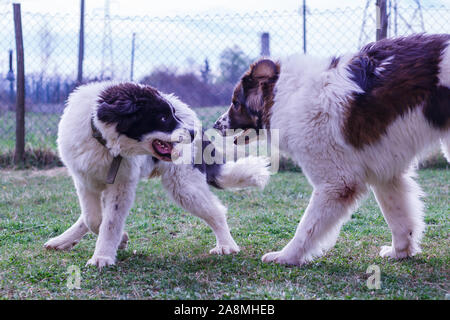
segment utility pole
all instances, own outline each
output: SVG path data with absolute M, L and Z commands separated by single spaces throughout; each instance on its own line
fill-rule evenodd
M 78 85 L 82 83 L 83 81 L 83 69 L 84 47 L 84 20 L 85 4 L 85 0 L 80 0 L 80 18 L 79 39 L 79 43 L 78 64 L 78 68 L 77 83 Z
M 261 36 L 261 56 L 265 57 L 269 57 L 270 55 L 270 35 L 268 32 L 264 32 Z
M 376 3 L 376 40 L 378 41 L 387 37 L 387 30 L 388 24 L 387 15 L 386 4 L 386 0 L 377 0 Z

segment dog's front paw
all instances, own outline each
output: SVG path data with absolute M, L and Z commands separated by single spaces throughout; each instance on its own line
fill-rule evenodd
M 233 253 L 237 253 L 241 250 L 240 249 L 237 245 L 217 245 L 217 246 L 209 251 L 210 254 L 224 255 L 228 255 Z
M 282 251 L 276 251 L 274 252 L 270 252 L 266 254 L 262 257 L 262 261 L 266 263 L 274 262 L 275 263 L 286 265 L 294 265 L 299 266 L 304 264 L 307 262 L 300 259 L 297 256 L 289 255 Z
M 416 255 L 418 253 L 420 253 L 420 249 L 416 249 L 412 250 L 410 247 L 409 250 L 404 250 L 400 251 L 396 250 L 393 246 L 382 246 L 380 252 L 380 256 L 395 259 L 402 259 Z
M 114 265 L 115 264 L 115 260 L 113 257 L 103 256 L 96 256 L 94 255 L 86 264 L 86 266 L 90 266 L 90 265 L 98 267 L 100 269 L 101 269 L 106 266 Z
M 56 237 L 49 240 L 44 244 L 44 248 L 48 250 L 70 250 L 80 241 L 76 240 L 72 240 L 72 241 L 59 238 L 61 237 Z

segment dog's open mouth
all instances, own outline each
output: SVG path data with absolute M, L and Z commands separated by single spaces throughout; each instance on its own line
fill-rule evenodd
M 172 161 L 171 156 L 172 151 L 173 147 L 172 143 L 164 141 L 157 139 L 156 139 L 152 141 L 152 147 L 159 159 L 166 161 Z

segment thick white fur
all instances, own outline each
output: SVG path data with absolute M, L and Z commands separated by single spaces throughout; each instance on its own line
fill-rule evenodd
M 234 162 L 232 161 L 224 164 L 222 170 L 222 174 L 217 178 L 219 186 L 225 189 L 235 189 L 244 188 L 249 185 L 263 189 L 268 182 L 270 173 L 268 171 L 264 172 L 260 168 L 269 167 L 270 163 L 268 158 L 249 156 L 244 158 L 241 158 Z
M 392 233 L 392 245 L 382 247 L 380 254 L 385 257 L 400 258 L 414 255 L 420 251 L 420 242 L 425 226 L 423 219 L 423 206 L 420 200 L 421 190 L 412 177 L 410 166 L 414 158 L 441 141 L 445 155 L 450 163 L 450 132 L 433 128 L 424 117 L 420 106 L 397 120 L 388 127 L 387 132 L 378 142 L 367 146 L 360 150 L 354 148 L 345 141 L 342 133 L 348 102 L 351 93 L 362 90 L 349 77 L 346 66 L 350 56 L 343 56 L 337 68 L 329 68 L 330 60 L 298 55 L 282 60 L 280 76 L 275 88 L 276 93 L 270 121 L 271 129 L 279 129 L 280 145 L 301 167 L 314 189 L 310 202 L 297 228 L 294 238 L 280 251 L 269 253 L 263 256 L 262 261 L 299 265 L 303 264 L 322 254 L 325 250 L 333 246 L 343 223 L 349 218 L 358 201 L 371 186 Z M 441 63 L 440 85 L 450 87 L 450 51 L 448 47 Z
M 140 178 L 147 178 L 160 175 L 164 186 L 175 202 L 191 213 L 203 219 L 214 230 L 218 244 L 209 253 L 228 254 L 239 251 L 239 247 L 232 238 L 226 220 L 226 209 L 208 187 L 205 175 L 189 164 L 176 164 L 160 161 L 155 164 L 147 148 L 137 141 L 118 134 L 113 126 L 106 125 L 94 117 L 95 124 L 107 142 L 107 149 L 92 137 L 91 118 L 95 111 L 99 94 L 112 83 L 104 82 L 84 85 L 71 94 L 59 125 L 57 142 L 60 156 L 74 181 L 81 208 L 81 215 L 74 225 L 59 236 L 51 239 L 45 244 L 45 248 L 58 250 L 71 249 L 90 230 L 98 235 L 95 252 L 87 264 L 102 267 L 115 263 L 117 249 L 126 247 L 128 236 L 124 231 L 125 220 L 133 204 L 137 184 Z M 255 158 L 225 164 L 219 178 L 221 186 L 225 188 L 246 187 L 250 186 L 263 187 L 267 182 L 269 173 L 265 161 Z M 199 121 L 195 113 L 173 95 L 162 94 L 176 109 L 176 114 L 189 128 Z M 114 184 L 105 184 L 107 172 L 115 155 L 122 155 L 123 159 Z

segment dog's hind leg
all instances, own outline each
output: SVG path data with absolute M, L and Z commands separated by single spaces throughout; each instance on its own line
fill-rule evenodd
M 45 249 L 62 250 L 69 250 L 78 243 L 81 239 L 89 230 L 85 224 L 83 216 L 80 216 L 76 222 L 68 229 L 62 234 L 47 241 L 44 245 Z
M 377 201 L 390 228 L 392 233 L 392 246 L 383 246 L 380 252 L 381 257 L 404 258 L 420 253 L 420 243 L 425 227 L 423 219 L 423 205 L 420 199 L 421 191 L 417 184 L 410 176 L 406 175 L 398 177 L 387 183 L 379 183 L 373 186 L 373 190 Z
M 198 170 L 191 167 L 182 165 L 183 166 L 172 166 L 162 174 L 162 184 L 169 193 L 174 201 L 186 210 L 204 220 L 213 230 L 215 234 L 217 243 L 215 248 L 210 250 L 210 254 L 229 254 L 239 252 L 239 248 L 232 237 L 226 219 L 226 208 L 222 205 L 220 201 L 210 190 L 207 184 L 205 176 Z
M 62 234 L 59 236 L 51 239 L 44 245 L 46 249 L 65 250 L 69 250 L 80 241 L 83 236 L 89 231 L 98 234 L 98 230 L 102 219 L 102 209 L 100 203 L 100 199 L 101 191 L 93 191 L 86 188 L 77 179 L 75 183 L 81 209 L 81 214 L 77 222 Z
M 280 251 L 265 254 L 262 258 L 263 262 L 273 262 L 290 265 L 302 265 L 321 255 L 335 244 L 337 238 L 342 225 L 349 217 L 359 198 L 366 192 L 366 185 L 354 183 L 352 184 L 327 185 L 317 186 L 314 190 L 310 202 L 297 228 L 294 238 Z
M 63 250 L 69 250 L 78 243 L 85 234 L 90 230 L 98 234 L 98 227 L 101 222 L 100 192 L 95 192 L 88 190 L 77 180 L 75 180 L 75 184 L 81 208 L 81 215 L 74 225 L 73 225 L 61 235 L 51 239 L 45 243 L 44 247 L 48 249 Z

